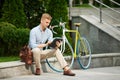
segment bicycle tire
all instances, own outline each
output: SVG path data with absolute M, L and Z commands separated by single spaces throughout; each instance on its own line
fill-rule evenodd
M 71 69 L 72 66 L 74 61 L 74 57 L 73 53 L 74 55 L 73 50 L 71 46 L 68 42 L 69 41 L 64 42 L 66 43 L 67 49 L 66 48 L 64 52 L 62 52 L 62 53 L 64 57 L 67 62 L 68 63 L 70 64 L 68 64 Z M 50 58 L 46 59 L 46 61 L 49 67 L 54 71 L 59 72 L 64 72 L 62 71 L 64 70 L 59 67 L 55 65 L 57 64 L 52 63 Z M 54 62 L 58 60 L 57 59 L 54 57 L 55 58 L 54 61 Z M 69 57 L 68 54 L 67 53 L 69 53 Z M 57 65 L 59 65 L 58 63 Z M 68 52 L 69 51 L 71 52 Z M 66 55 L 67 55 L 67 56 L 66 57 Z
M 83 37 L 78 40 L 77 49 L 77 60 L 79 64 L 82 69 L 86 69 L 89 68 L 91 61 L 91 51 L 90 46 L 86 38 Z

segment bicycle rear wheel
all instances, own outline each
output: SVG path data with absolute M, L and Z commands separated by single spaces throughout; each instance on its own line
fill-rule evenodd
M 73 50 L 71 46 L 67 41 L 65 42 L 65 51 L 63 51 L 61 50 L 62 55 L 63 54 L 64 58 L 68 64 L 71 69 L 72 65 L 74 61 Z M 48 58 L 48 59 L 46 59 L 46 61 L 49 66 L 53 70 L 57 72 L 63 72 L 63 69 L 62 70 L 57 60 L 56 57 Z M 62 45 L 60 49 L 62 49 L 62 48 L 64 45 Z M 52 59 L 53 61 L 51 61 Z M 54 60 L 53 60 L 54 59 Z M 54 62 L 53 62 L 54 61 Z
M 91 51 L 90 46 L 87 40 L 83 37 L 78 40 L 77 49 L 77 59 L 79 64 L 82 69 L 86 69 L 90 66 L 91 60 Z

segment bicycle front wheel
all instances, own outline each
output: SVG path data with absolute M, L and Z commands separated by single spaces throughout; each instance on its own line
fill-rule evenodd
M 73 50 L 70 44 L 66 41 L 65 44 L 65 50 L 62 51 L 61 49 L 63 49 L 64 45 L 62 44 L 60 49 L 61 51 L 61 55 L 62 53 L 64 58 L 68 64 L 69 67 L 71 68 L 74 61 Z M 46 59 L 47 64 L 48 64 L 51 69 L 57 72 L 63 72 L 63 70 L 60 66 L 58 61 L 57 61 L 56 57 L 54 57 Z M 54 59 L 54 61 L 50 61 L 53 60 Z
M 91 59 L 91 51 L 90 46 L 87 40 L 85 40 L 87 39 L 83 37 L 78 40 L 77 49 L 77 57 L 78 63 L 79 63 L 81 68 L 83 69 L 87 69 L 90 65 Z

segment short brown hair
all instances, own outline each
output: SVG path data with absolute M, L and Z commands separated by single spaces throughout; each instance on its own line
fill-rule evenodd
M 47 13 L 43 13 L 41 17 L 41 19 L 47 19 L 51 20 L 52 19 L 51 15 Z

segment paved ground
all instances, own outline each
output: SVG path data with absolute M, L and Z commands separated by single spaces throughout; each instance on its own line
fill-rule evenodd
M 76 73 L 76 76 L 75 77 L 67 76 L 62 75 L 62 73 L 55 73 L 57 72 L 51 73 L 43 73 L 43 74 L 39 76 L 31 75 L 18 76 L 6 79 L 0 79 L 1 80 L 120 80 L 120 66 L 116 66 L 118 67 L 111 67 L 97 68 L 90 69 L 84 70 L 74 70 L 72 71 Z

